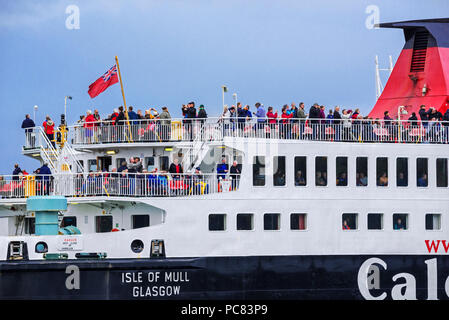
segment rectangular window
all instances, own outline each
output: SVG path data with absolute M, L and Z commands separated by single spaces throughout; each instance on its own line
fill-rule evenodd
M 88 171 L 91 172 L 96 172 L 97 170 L 97 160 L 95 159 L 89 159 L 88 162 Z
M 407 230 L 408 228 L 408 214 L 399 213 L 397 214 L 393 214 L 393 229 L 396 230 Z
M 307 164 L 306 157 L 302 156 L 298 156 L 294 158 L 295 176 L 295 186 L 306 186 L 307 184 Z
M 358 214 L 356 213 L 346 213 L 342 215 L 342 229 L 345 230 L 357 230 L 358 226 Z
M 273 158 L 273 182 L 274 186 L 285 186 L 286 184 L 286 179 L 285 160 L 285 156 L 276 156 L 274 157 Z
M 368 182 L 368 158 L 366 157 L 357 157 L 356 160 L 356 186 L 367 186 Z
M 126 166 L 126 159 L 124 158 L 117 158 L 116 161 L 116 167 L 117 169 L 121 167 L 124 161 L 125 163 L 124 165 Z
M 155 168 L 155 161 L 154 157 L 145 157 L 145 166 L 146 170 L 150 172 L 154 170 Z
M 132 228 L 135 229 L 146 227 L 150 226 L 150 216 L 148 215 L 132 215 Z
M 253 186 L 264 186 L 265 184 L 265 157 L 263 156 L 255 156 L 253 159 Z
M 339 186 L 347 186 L 348 184 L 348 158 L 346 157 L 337 157 L 336 160 L 336 185 Z
M 417 165 L 417 186 L 420 187 L 427 187 L 428 185 L 428 159 L 426 158 L 417 158 L 416 167 Z
M 280 230 L 280 214 L 274 213 L 266 213 L 268 214 L 264 214 L 264 230 Z
M 382 230 L 383 228 L 383 214 L 375 213 L 369 213 L 367 217 L 367 229 L 370 230 Z
M 241 213 L 243 214 L 237 214 L 237 230 L 253 230 L 254 224 L 254 215 L 252 214 L 245 214 Z
M 169 157 L 167 156 L 160 156 L 159 160 L 159 164 L 160 170 L 158 171 L 168 171 L 169 169 Z
M 60 227 L 62 228 L 70 226 L 72 226 L 76 227 L 77 225 L 77 218 L 74 216 L 64 216 L 61 222 Z
M 35 218 L 33 217 L 29 217 L 25 218 L 25 234 L 29 234 L 31 235 L 35 234 Z
M 404 187 L 408 186 L 408 158 L 397 158 L 396 161 L 396 178 L 397 186 L 400 187 Z
M 307 226 L 306 214 L 304 214 L 292 213 L 290 216 L 290 229 L 293 230 L 306 230 Z
M 99 233 L 107 232 L 111 232 L 113 224 L 113 217 L 109 215 L 107 216 L 96 216 L 96 232 Z
M 448 163 L 447 159 L 443 158 L 440 158 L 436 159 L 436 169 L 437 187 L 448 187 Z
M 226 214 L 210 214 L 209 217 L 209 231 L 222 231 L 226 230 Z
M 376 161 L 376 170 L 377 186 L 388 186 L 388 158 L 387 158 L 381 157 L 383 158 L 377 158 Z
M 425 222 L 426 230 L 440 230 L 441 228 L 441 214 L 426 214 L 425 218 Z
M 327 186 L 327 157 L 316 157 L 315 160 L 315 178 L 316 186 Z

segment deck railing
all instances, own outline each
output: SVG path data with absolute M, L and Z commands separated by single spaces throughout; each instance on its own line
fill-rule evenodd
M 200 195 L 222 192 L 228 192 L 237 190 L 239 185 L 239 176 L 226 176 L 222 177 L 215 174 L 181 174 L 159 173 L 131 173 L 104 172 L 100 173 L 76 174 L 32 175 L 0 176 L 0 198 L 25 198 L 32 196 L 57 195 L 71 197 L 103 196 L 134 197 L 174 197 Z
M 209 119 L 131 120 L 129 127 L 126 122 L 116 125 L 110 122 L 98 122 L 87 127 L 82 124 L 70 127 L 71 143 L 78 145 L 87 145 L 111 143 L 174 142 L 201 140 L 206 141 L 219 141 L 226 137 L 241 138 L 253 138 L 299 140 L 378 143 L 392 142 L 401 143 L 442 143 L 447 144 L 449 140 L 449 122 L 440 121 L 374 120 L 346 119 L 342 120 L 324 119 L 313 119 L 301 120 L 297 119 L 281 120 L 267 120 L 231 118 L 207 118 Z

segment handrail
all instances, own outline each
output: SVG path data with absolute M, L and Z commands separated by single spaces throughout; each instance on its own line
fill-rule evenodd
M 165 123 L 166 119 L 138 120 L 132 120 L 131 128 L 135 143 L 150 142 L 176 142 L 219 141 L 226 137 L 237 138 L 253 138 L 326 141 L 365 142 L 432 143 L 448 143 L 449 122 L 445 121 L 397 120 L 338 119 L 283 119 L 279 120 L 249 119 L 223 117 L 221 118 L 195 119 L 172 119 L 169 125 Z M 107 143 L 127 143 L 123 132 L 127 130 L 124 125 L 116 125 L 99 122 L 97 126 L 87 127 L 80 125 L 72 127 L 73 144 L 80 145 L 87 145 Z
M 173 197 L 199 195 L 221 192 L 237 191 L 240 175 L 227 175 L 222 179 L 222 175 L 212 174 L 181 174 L 159 173 L 148 173 L 100 172 L 84 174 L 62 173 L 50 175 L 12 175 L 0 176 L 0 198 L 24 198 L 37 195 L 58 195 L 70 197 L 99 196 L 113 196 L 161 197 Z
M 44 161 L 48 162 L 53 169 L 57 172 L 59 171 L 58 168 L 57 164 L 54 163 L 54 162 L 47 151 L 47 148 L 54 155 L 55 159 L 58 159 L 58 153 L 51 142 L 48 138 L 44 131 L 42 127 L 37 127 L 39 131 L 39 134 L 40 140 L 43 139 L 45 143 L 44 147 L 41 142 L 40 145 L 40 149 L 42 154 L 43 153 L 45 157 Z

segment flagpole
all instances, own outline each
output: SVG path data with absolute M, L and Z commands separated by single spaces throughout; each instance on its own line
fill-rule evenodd
M 125 115 L 127 120 L 127 124 L 129 132 L 130 139 L 128 139 L 128 142 L 132 142 L 132 135 L 130 126 L 128 113 L 126 103 L 123 86 L 118 59 L 118 58 L 119 57 L 115 56 L 116 63 L 119 77 L 121 88 L 121 90 L 123 98 L 125 111 Z

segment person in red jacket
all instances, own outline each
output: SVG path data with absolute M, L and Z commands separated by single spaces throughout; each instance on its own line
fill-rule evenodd
M 91 143 L 91 137 L 92 137 L 95 124 L 97 121 L 95 117 L 92 113 L 91 110 L 87 110 L 86 115 L 83 126 L 85 129 L 85 136 L 87 137 L 88 141 L 88 143 Z
M 46 119 L 43 123 L 44 132 L 54 148 L 55 148 L 54 135 L 54 123 L 51 119 L 47 114 Z
M 290 121 L 289 119 L 293 117 L 293 113 L 287 114 L 288 109 L 288 105 L 284 105 L 282 109 L 282 113 L 280 122 L 281 126 L 281 130 L 282 138 L 286 139 L 290 139 L 291 137 L 291 132 Z
M 119 114 L 118 109 L 116 108 L 112 111 L 114 111 L 111 116 L 111 120 L 113 125 L 115 125 L 115 122 Z
M 268 119 L 268 123 L 270 128 L 270 132 L 268 136 L 269 137 L 270 137 L 270 133 L 275 131 L 276 127 L 277 120 L 278 116 L 278 113 L 273 113 L 273 109 L 270 105 L 270 107 L 268 107 L 268 110 L 266 115 Z

